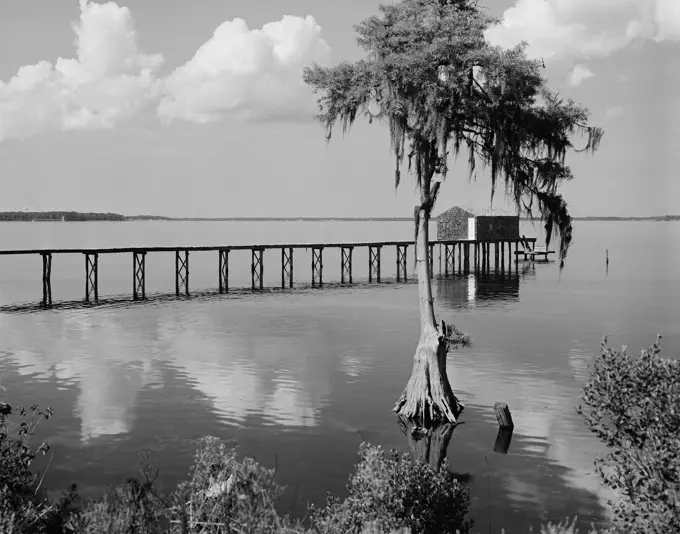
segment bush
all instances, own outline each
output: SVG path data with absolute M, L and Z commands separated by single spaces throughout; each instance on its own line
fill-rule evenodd
M 469 491 L 456 480 L 446 466 L 437 471 L 427 464 L 413 463 L 408 454 L 401 456 L 393 451 L 387 458 L 380 447 L 362 444 L 359 451 L 360 461 L 348 484 L 349 496 L 342 501 L 329 495 L 324 509 L 312 511 L 313 526 L 322 534 L 402 531 L 409 532 L 454 532 L 468 533 L 472 525 L 464 520 L 469 506 Z
M 174 495 L 176 505 L 172 510 L 173 524 L 181 528 L 180 532 L 223 533 L 237 533 L 246 532 L 269 533 L 294 530 L 288 518 L 279 516 L 274 507 L 284 488 L 275 483 L 275 470 L 269 470 L 259 465 L 254 459 L 248 458 L 239 459 L 234 448 L 229 449 L 223 442 L 214 437 L 207 437 L 200 441 L 188 482 L 180 484 Z
M 615 490 L 620 497 L 619 502 L 612 503 L 617 525 L 625 532 L 665 533 L 680 532 L 680 361 L 660 358 L 660 339 L 638 357 L 629 357 L 624 348 L 620 351 L 609 349 L 605 338 L 590 380 L 584 388 L 582 398 L 587 408 L 579 407 L 579 412 L 583 415 L 588 426 L 612 452 L 596 461 L 596 467 L 605 485 Z
M 3 409 L 0 413 L 0 528 L 2 533 L 21 532 L 41 532 L 50 524 L 60 522 L 59 513 L 66 508 L 66 503 L 53 507 L 47 506 L 39 494 L 42 480 L 37 472 L 33 472 L 32 465 L 36 457 L 49 451 L 49 444 L 43 443 L 33 450 L 29 443 L 39 422 L 50 418 L 52 414 L 50 408 L 42 412 L 36 404 L 27 410 L 19 406 L 16 411 L 19 415 L 18 422 L 12 423 L 7 417 L 13 412 L 10 406 L 3 403 Z M 11 424 L 17 425 L 15 431 L 10 433 Z

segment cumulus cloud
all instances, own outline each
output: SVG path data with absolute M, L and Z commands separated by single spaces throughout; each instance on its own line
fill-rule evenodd
M 227 117 L 242 119 L 272 119 L 310 116 L 314 108 L 310 90 L 302 80 L 303 67 L 315 61 L 323 64 L 328 60 L 330 51 L 328 44 L 321 37 L 321 29 L 313 17 L 284 16 L 280 21 L 266 24 L 260 29 L 250 30 L 242 18 L 225 22 L 216 29 L 212 38 L 202 45 L 191 60 L 178 68 L 163 82 L 163 97 L 158 108 L 158 115 L 165 122 L 180 120 L 202 123 L 211 122 Z
M 525 40 L 528 44 L 527 54 L 534 58 L 556 59 L 606 57 L 624 48 L 635 39 L 648 39 L 656 41 L 680 41 L 680 0 L 516 0 L 515 4 L 505 12 L 501 23 L 487 30 L 486 37 L 490 43 L 509 48 Z
M 585 80 L 594 76 L 594 74 L 585 66 L 577 63 L 574 67 L 569 77 L 569 82 L 571 86 L 577 86 L 581 84 Z
M 162 55 L 147 55 L 140 51 L 132 17 L 128 9 L 113 2 L 99 4 L 85 0 L 80 0 L 81 18 L 72 26 L 76 36 L 76 58 L 58 58 L 54 64 L 44 61 L 23 67 L 6 83 L 0 81 L 0 141 L 7 138 L 24 138 L 48 130 L 66 130 L 110 128 L 122 120 L 135 115 L 144 104 L 157 97 L 159 85 L 156 74 L 163 61 Z

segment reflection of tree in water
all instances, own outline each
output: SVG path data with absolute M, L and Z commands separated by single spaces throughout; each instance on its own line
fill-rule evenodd
M 406 420 L 398 418 L 399 427 L 406 437 L 413 462 L 425 463 L 439 471 L 446 460 L 449 444 L 453 447 L 452 457 L 447 468 L 458 482 L 470 488 L 471 503 L 468 517 L 479 526 L 488 524 L 490 529 L 502 525 L 511 532 L 525 532 L 531 528 L 535 530 L 548 521 L 557 522 L 571 515 L 578 509 L 577 527 L 587 531 L 593 521 L 597 527 L 607 523 L 607 512 L 595 493 L 587 489 L 573 486 L 570 480 L 570 469 L 545 455 L 527 454 L 525 448 L 533 442 L 532 438 L 520 435 L 515 446 L 515 454 L 506 455 L 514 433 L 508 429 L 500 429 L 495 441 L 484 444 L 483 450 L 474 441 L 474 435 L 469 435 L 462 441 L 451 442 L 451 438 L 457 425 L 444 424 L 428 429 L 416 426 Z M 457 471 L 463 465 L 465 472 Z
M 437 299 L 452 307 L 457 308 L 472 305 L 478 302 L 514 302 L 519 301 L 520 275 L 506 273 L 502 275 L 490 274 L 483 275 L 478 273 L 462 276 L 457 276 L 438 280 L 436 290 Z

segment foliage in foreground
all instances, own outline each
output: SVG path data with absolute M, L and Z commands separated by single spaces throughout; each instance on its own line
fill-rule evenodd
M 583 392 L 585 407 L 578 407 L 590 429 L 611 451 L 603 458 L 597 459 L 596 466 L 604 484 L 617 492 L 620 497 L 619 501 L 612 504 L 618 526 L 625 532 L 665 533 L 680 532 L 680 360 L 660 358 L 660 339 L 638 357 L 630 357 L 625 350 L 617 351 L 608 347 L 605 337 L 600 355 L 595 363 L 592 375 Z
M 435 471 L 430 465 L 412 461 L 409 454 L 401 456 L 394 451 L 387 458 L 381 448 L 362 444 L 359 453 L 361 461 L 350 478 L 348 486 L 349 496 L 343 501 L 329 496 L 326 507 L 315 514 L 314 523 L 320 533 L 331 534 L 373 532 L 390 532 L 404 528 L 408 532 L 454 532 L 468 533 L 472 525 L 465 520 L 469 504 L 469 491 L 456 480 L 451 472 L 445 468 Z

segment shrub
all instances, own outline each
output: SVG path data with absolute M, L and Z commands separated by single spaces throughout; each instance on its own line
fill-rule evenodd
M 469 507 L 469 491 L 456 480 L 446 466 L 438 471 L 427 464 L 413 463 L 408 454 L 401 456 L 393 451 L 387 457 L 380 447 L 362 444 L 359 451 L 360 461 L 348 484 L 349 496 L 343 501 L 328 495 L 325 509 L 313 510 L 313 526 L 322 534 L 402 531 L 424 533 L 436 532 L 467 533 L 472 526 L 464 519 Z
M 584 388 L 582 398 L 587 408 L 578 407 L 588 426 L 612 451 L 596 461 L 596 467 L 605 485 L 615 490 L 621 498 L 612 504 L 617 525 L 625 532 L 665 533 L 680 532 L 680 361 L 660 358 L 660 339 L 638 357 L 629 357 L 624 348 L 620 351 L 610 349 L 604 338 L 601 353 L 595 363 L 591 379 Z
M 9 405 L 3 405 L 3 409 L 0 413 L 0 526 L 3 532 L 40 532 L 49 524 L 60 520 L 56 513 L 62 509 L 50 507 L 38 496 L 42 481 L 38 473 L 33 471 L 32 466 L 34 459 L 41 454 L 46 454 L 49 450 L 49 444 L 43 443 L 34 449 L 28 444 L 39 422 L 51 418 L 52 412 L 49 408 L 43 411 L 36 405 L 32 406 L 27 410 L 22 407 L 17 407 L 18 422 L 11 421 L 8 416 L 13 412 Z M 15 432 L 10 432 L 10 426 L 16 425 Z
M 248 458 L 239 459 L 234 448 L 228 449 L 225 443 L 214 437 L 206 437 L 201 440 L 196 454 L 189 481 L 179 485 L 174 495 L 176 505 L 173 510 L 173 523 L 179 527 L 181 532 L 222 533 L 232 533 L 250 532 L 265 533 L 292 530 L 290 522 L 287 518 L 278 516 L 275 505 L 283 490 L 275 481 L 275 470 L 269 470 L 259 465 L 254 459 Z

